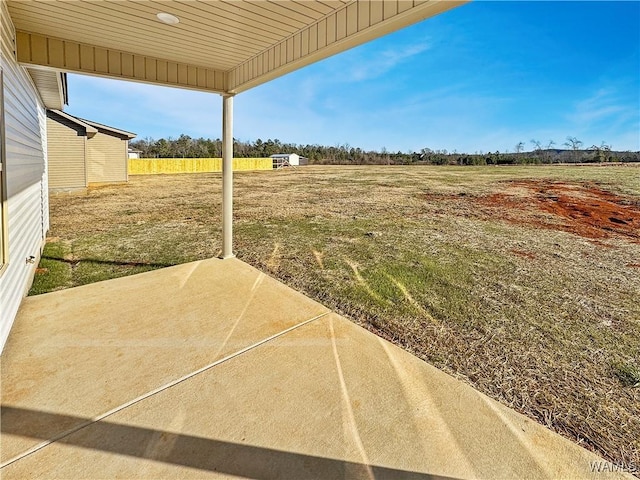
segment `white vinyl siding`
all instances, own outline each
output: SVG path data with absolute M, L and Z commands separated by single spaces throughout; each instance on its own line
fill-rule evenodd
M 127 168 L 128 154 L 127 152 L 128 142 L 119 138 L 99 132 L 94 137 L 87 140 L 87 156 L 88 178 L 89 183 L 122 182 L 127 181 Z
M 41 226 L 42 230 L 42 238 L 45 239 L 50 226 L 49 211 L 49 202 L 48 171 L 49 167 L 48 162 L 48 148 L 47 144 L 48 134 L 48 128 L 46 114 L 46 107 L 43 105 L 39 105 L 38 113 L 40 128 L 41 143 L 44 161 L 43 170 L 41 181 L 41 202 L 42 222 Z
M 48 222 L 47 206 L 42 203 L 47 191 L 42 181 L 46 173 L 46 160 L 44 146 L 46 128 L 44 107 L 26 70 L 15 62 L 15 34 L 7 12 L 5 2 L 0 1 L 0 67 L 3 71 L 4 83 L 5 136 L 7 200 L 6 209 L 7 220 L 8 264 L 0 276 L 0 349 L 4 346 L 19 306 L 30 285 L 36 265 L 27 263 L 26 259 L 32 256 L 38 259 Z
M 49 186 L 52 190 L 61 189 L 72 189 L 83 188 L 87 186 L 85 158 L 85 147 L 86 137 L 83 131 L 79 133 L 79 127 L 73 125 L 73 123 L 62 118 L 58 119 L 47 118 L 48 140 L 48 152 Z
M 7 215 L 6 194 L 7 190 L 6 185 L 6 175 L 5 156 L 6 150 L 4 128 L 4 81 L 2 69 L 0 67 L 0 276 L 5 269 L 8 258 L 7 229 Z

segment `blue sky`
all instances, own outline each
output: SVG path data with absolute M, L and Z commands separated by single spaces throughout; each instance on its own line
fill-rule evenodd
M 520 140 L 531 150 L 530 140 L 553 141 L 561 148 L 567 136 L 575 136 L 589 146 L 605 142 L 617 150 L 640 150 L 640 1 L 566 2 L 475 1 L 400 31 L 305 68 L 238 95 L 234 101 L 234 136 L 242 140 L 273 139 L 302 144 L 345 145 L 367 149 L 398 151 L 418 151 L 424 147 L 462 152 L 512 151 Z M 195 137 L 221 137 L 221 99 L 219 95 L 69 74 L 69 105 L 66 112 L 137 133 L 139 137 L 177 137 L 182 133 Z

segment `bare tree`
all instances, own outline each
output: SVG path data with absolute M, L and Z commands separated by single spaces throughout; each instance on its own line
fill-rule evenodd
M 538 140 L 533 139 L 529 142 L 533 144 L 535 153 L 538 158 L 544 160 L 542 143 Z
M 583 144 L 583 142 L 579 140 L 575 137 L 568 136 L 567 138 L 567 142 L 564 143 L 565 146 L 569 147 L 573 150 L 578 150 Z
M 388 150 L 383 146 L 381 150 L 381 155 L 384 160 L 385 160 L 387 165 L 391 164 L 390 163 L 390 156 Z
M 578 152 L 583 144 L 583 142 L 577 139 L 577 137 L 568 136 L 566 141 L 563 145 L 569 148 L 573 151 L 574 162 L 578 162 Z
M 594 159 L 600 162 L 607 162 L 611 161 L 611 146 L 607 144 L 603 141 L 600 146 L 594 145 L 590 148 L 594 153 Z
M 551 140 L 549 140 L 549 141 L 545 147 L 545 158 L 550 164 L 552 161 L 552 154 L 551 149 L 552 151 L 554 144 L 555 146 L 555 141 Z
M 522 152 L 524 148 L 524 142 L 521 141 L 517 143 L 514 148 L 515 148 L 515 153 L 518 154 Z

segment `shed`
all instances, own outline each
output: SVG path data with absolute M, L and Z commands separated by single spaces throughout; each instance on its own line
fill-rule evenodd
M 140 150 L 129 147 L 128 150 L 128 158 L 131 159 L 137 159 L 141 158 L 140 155 L 143 152 Z
M 92 183 L 126 182 L 128 178 L 128 142 L 135 134 L 67 114 L 59 110 L 47 110 L 47 143 L 49 162 L 49 188 L 53 190 L 85 188 Z
M 273 168 L 276 169 L 288 166 L 294 166 L 307 165 L 309 160 L 305 157 L 302 157 L 294 153 L 288 154 L 275 154 L 270 156 L 273 160 Z

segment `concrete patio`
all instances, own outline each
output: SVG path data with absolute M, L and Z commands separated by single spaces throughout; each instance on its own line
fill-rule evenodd
M 237 259 L 211 259 L 25 299 L 1 359 L 2 424 L 0 476 L 4 479 L 21 478 L 328 478 L 622 478 L 623 473 L 592 473 L 594 463 L 602 459 L 357 326 Z

